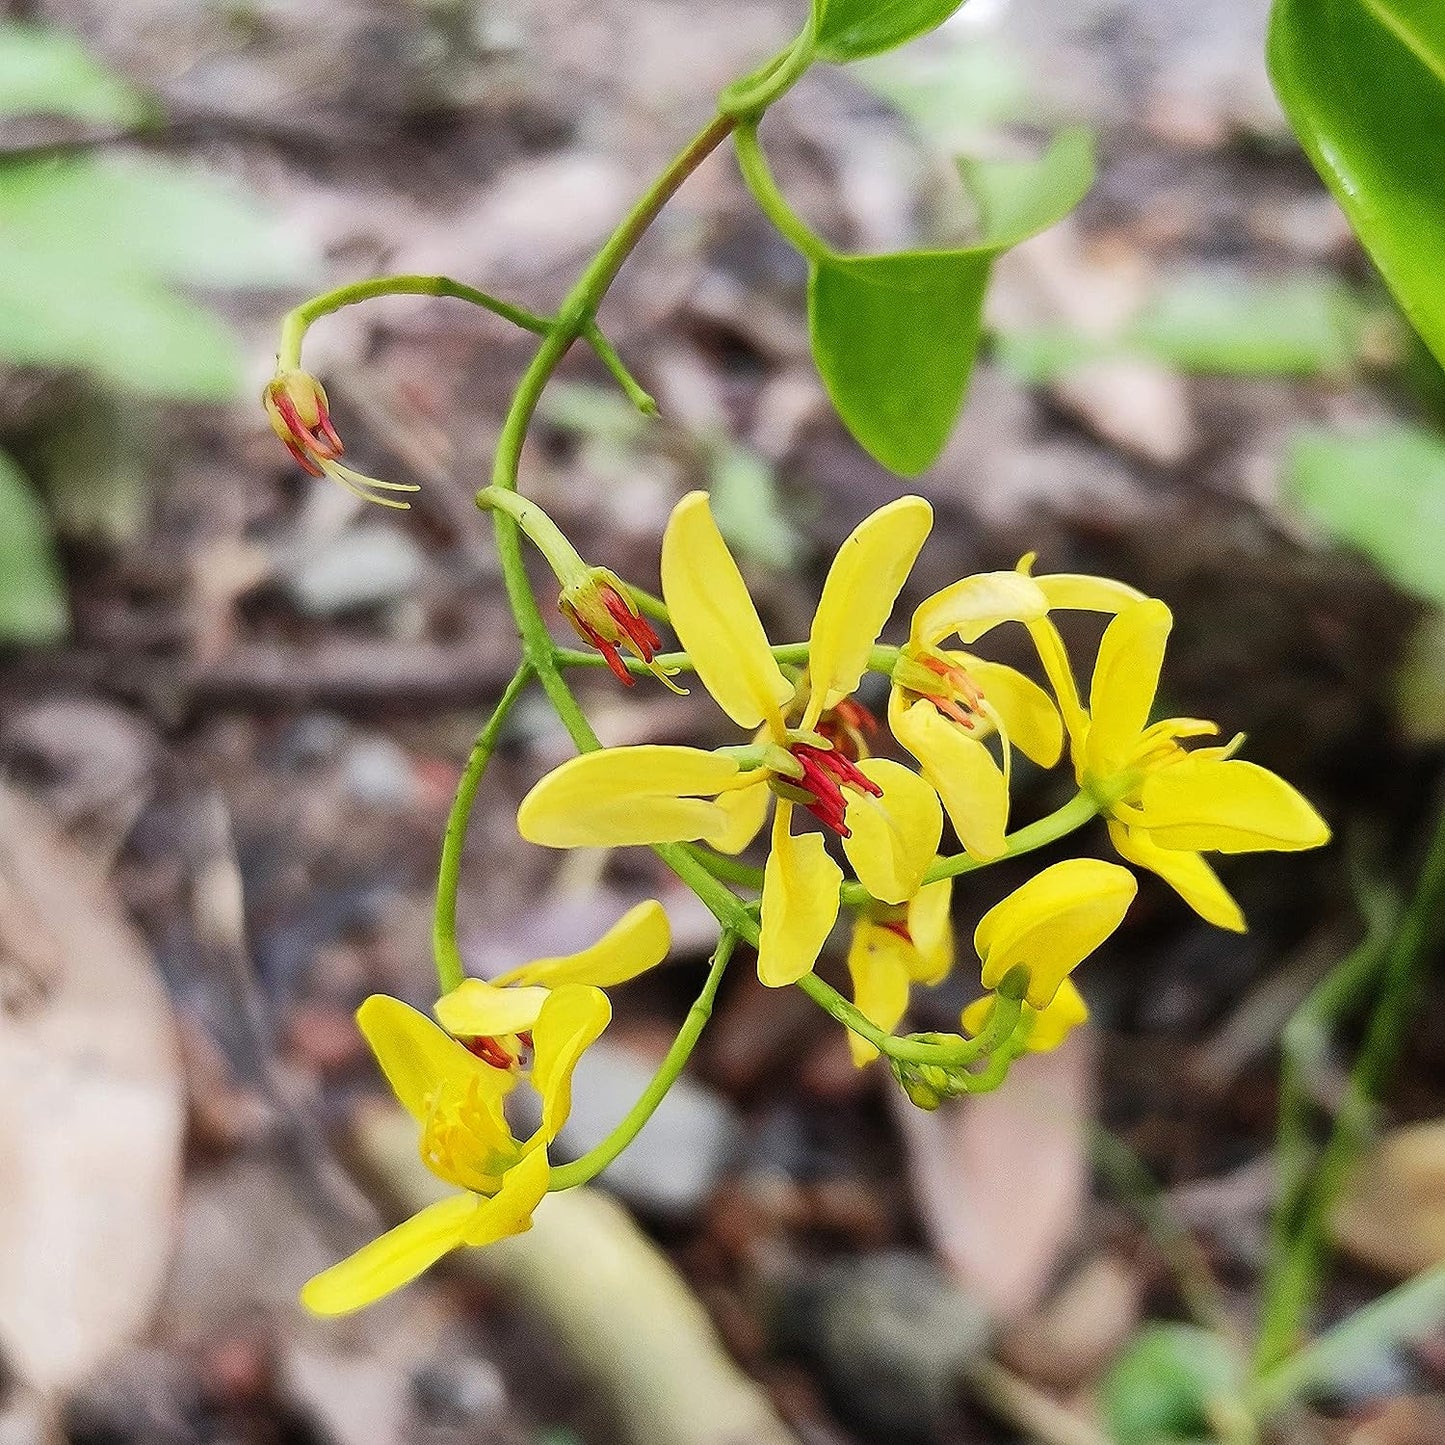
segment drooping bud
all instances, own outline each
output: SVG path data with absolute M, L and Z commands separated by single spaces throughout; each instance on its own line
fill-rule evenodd
M 685 690 L 674 684 L 668 671 L 654 661 L 662 640 L 634 603 L 625 584 L 609 569 L 590 566 L 577 582 L 564 586 L 557 605 L 581 637 L 601 653 L 614 675 L 627 687 L 635 681 L 620 657 L 623 648 L 648 667 L 658 679 L 676 693 L 683 694 Z
M 326 393 L 320 382 L 306 372 L 295 368 L 279 371 L 263 390 L 262 401 L 272 428 L 294 458 L 311 476 L 327 476 L 361 499 L 398 509 L 407 509 L 409 502 L 378 495 L 374 492 L 413 492 L 420 489 L 416 484 L 388 482 L 362 474 L 338 461 L 345 448 L 333 425 Z

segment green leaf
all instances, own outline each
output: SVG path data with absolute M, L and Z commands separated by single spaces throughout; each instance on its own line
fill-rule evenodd
M 1431 433 L 1400 425 L 1353 436 L 1324 432 L 1307 432 L 1294 439 L 1285 469 L 1285 495 L 1331 537 L 1366 553 L 1386 576 L 1404 589 L 1426 599 L 1445 605 L 1445 557 L 1440 543 L 1445 534 L 1445 443 Z
M 1214 1334 L 1190 1325 L 1156 1324 L 1144 1328 L 1115 1363 L 1101 1386 L 1101 1402 L 1109 1436 L 1117 1445 L 1162 1445 L 1166 1442 L 1199 1441 L 1214 1437 L 1214 1418 L 1221 1405 L 1236 1398 L 1240 1387 L 1238 1367 L 1227 1346 Z
M 812 259 L 809 289 L 809 322 L 814 359 L 836 409 L 858 442 L 883 465 L 904 476 L 916 475 L 933 462 L 945 444 L 962 404 L 979 342 L 983 301 L 993 259 L 1002 251 L 1060 219 L 1083 197 L 1093 177 L 1092 141 L 1084 132 L 1059 135 L 1042 160 L 1029 166 L 1003 164 L 970 167 L 964 176 L 979 203 L 983 237 L 974 245 L 960 249 L 852 257 L 826 253 Z
M 1445 8 L 1438 0 L 1275 0 L 1269 36 L 1269 65 L 1275 89 L 1294 130 L 1407 315 L 1438 358 L 1445 362 L 1445 143 Z
M 310 267 L 307 252 L 217 178 L 148 160 L 84 156 L 0 167 L 0 358 L 23 364 L 83 368 L 122 389 L 150 395 L 213 401 L 234 397 L 241 381 L 241 355 L 231 330 L 219 317 L 172 289 L 176 283 L 200 285 L 274 285 L 300 279 Z
M 155 118 L 155 108 L 146 96 L 93 59 L 74 36 L 61 29 L 14 22 L 0 22 L 0 117 L 54 115 L 94 124 L 130 127 Z
M 64 638 L 68 630 L 69 620 L 65 593 L 53 547 L 47 515 L 23 475 L 8 456 L 0 452 L 0 544 L 0 642 L 36 645 L 52 644 Z
M 965 0 L 813 0 L 814 35 L 818 56 L 842 64 L 891 49 L 938 27 L 962 6 Z

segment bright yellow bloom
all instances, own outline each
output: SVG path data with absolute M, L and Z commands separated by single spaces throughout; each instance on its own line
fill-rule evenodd
M 1201 852 L 1291 851 L 1319 847 L 1329 840 L 1330 830 L 1310 803 L 1284 780 L 1258 765 L 1233 758 L 1243 736 L 1226 745 L 1186 750 L 1182 740 L 1218 734 L 1215 722 L 1175 717 L 1150 724 L 1172 617 L 1164 602 L 1147 599 L 1121 610 L 1105 631 L 1092 676 L 1088 711 L 1082 708 L 1060 647 L 1048 667 L 1067 720 L 1078 783 L 1096 799 L 1117 852 L 1126 860 L 1161 875 L 1204 919 L 1235 932 L 1246 928 L 1243 915 Z
M 1057 637 L 1046 621 L 1051 608 L 1115 612 L 1143 595 L 1112 580 L 1069 574 L 1032 577 L 1030 555 L 1015 570 L 978 574 L 962 579 L 925 600 L 914 613 L 909 638 L 894 669 L 888 719 L 895 736 L 919 761 L 925 778 L 936 788 L 967 853 L 985 862 L 1003 856 L 1009 809 L 1010 752 L 1013 745 L 1042 767 L 1052 767 L 1061 756 L 1063 735 L 1058 711 L 1044 690 L 1016 669 L 941 646 L 951 636 L 969 644 L 1006 621 L 1020 622 L 1046 644 Z M 982 740 L 997 731 L 1002 749 L 1000 764 Z
M 548 1149 L 570 1112 L 572 1075 L 579 1058 L 610 1021 L 611 1009 L 602 987 L 620 983 L 662 960 L 670 944 L 666 915 L 656 902 L 636 906 L 596 945 L 578 954 L 528 963 L 492 985 L 472 978 L 439 1001 L 435 1009 L 445 1028 L 395 998 L 373 995 L 358 1009 L 357 1021 L 396 1097 L 419 1124 L 422 1162 L 439 1178 L 464 1192 L 435 1203 L 306 1283 L 300 1301 L 315 1314 L 349 1313 L 404 1285 L 445 1254 L 462 1245 L 480 1245 L 530 1229 L 532 1212 L 546 1193 L 549 1177 Z M 531 1053 L 529 1080 L 541 1099 L 541 1125 L 529 1139 L 517 1141 L 504 1115 L 504 1100 L 520 1079 L 527 1050 Z
M 793 834 L 793 807 L 800 804 L 841 837 L 850 863 L 868 891 L 885 902 L 901 903 L 916 893 L 941 837 L 942 813 L 935 790 L 908 769 L 884 759 L 855 759 L 837 742 L 848 729 L 830 727 L 829 717 L 859 684 L 872 649 L 931 525 L 931 507 L 919 497 L 903 497 L 865 519 L 843 544 L 829 571 L 811 631 L 809 671 L 802 696 L 775 661 L 746 585 L 711 516 L 705 493 L 691 493 L 675 507 L 664 536 L 660 574 L 671 622 L 708 692 L 740 727 L 759 734 L 749 746 L 719 751 L 670 746 L 623 747 L 583 754 L 545 776 L 524 799 L 518 814 L 518 828 L 529 841 L 552 847 L 615 846 L 702 840 L 727 853 L 740 851 L 757 834 L 776 800 L 761 906 L 759 976 L 770 987 L 791 983 L 810 971 L 837 916 L 842 875 L 817 833 Z M 790 727 L 789 713 L 800 706 L 799 722 Z
M 1047 1052 L 1058 1048 L 1075 1027 L 1087 1022 L 1090 1012 L 1073 979 L 1064 979 L 1052 1002 L 1041 1011 L 1024 1002 L 1021 1009 L 1027 1022 L 1025 1048 L 1031 1052 Z M 975 1037 L 983 1032 L 991 1022 L 997 1003 L 997 995 L 989 992 L 971 1003 L 963 1010 L 961 1024 L 966 1033 Z
M 860 915 L 856 920 L 847 962 L 853 986 L 853 1003 L 872 1023 L 891 1033 L 906 1012 L 911 984 L 933 985 L 942 981 L 952 968 L 954 948 L 950 912 L 952 880 L 947 878 L 920 888 L 897 917 Z M 877 1056 L 878 1049 L 851 1030 L 847 1035 L 854 1062 L 861 1067 Z

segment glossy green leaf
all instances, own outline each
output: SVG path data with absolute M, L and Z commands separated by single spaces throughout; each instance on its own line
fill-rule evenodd
M 16 22 L 0 22 L 0 117 L 36 115 L 59 116 L 94 124 L 125 127 L 139 124 L 153 117 L 155 109 L 145 95 L 94 59 L 73 34 L 61 29 Z
M 5 520 L 0 529 L 0 643 L 42 645 L 61 641 L 68 629 L 68 606 L 52 543 L 48 517 L 25 478 L 8 456 L 0 452 L 0 516 Z
M 1164 1445 L 1168 1442 L 1201 1441 L 1214 1436 L 1213 1425 L 1219 1402 L 1236 1400 L 1240 1389 L 1239 1367 L 1225 1344 L 1216 1335 L 1193 1326 L 1176 1324 L 1147 1325 L 1117 1360 L 1101 1385 L 1101 1404 L 1109 1439 L 1120 1445 Z
M 830 253 L 813 259 L 809 287 L 809 323 L 814 358 L 835 407 L 858 442 L 883 465 L 907 477 L 930 466 L 946 443 L 963 401 L 978 346 L 983 302 L 992 263 L 997 254 L 1058 220 L 1079 202 L 1093 179 L 1092 142 L 1082 131 L 1060 135 L 1041 162 L 970 167 L 964 174 L 979 206 L 982 236 L 976 244 L 958 249 L 850 257 Z
M 818 54 L 823 59 L 843 63 L 892 49 L 938 27 L 963 5 L 964 0 L 813 0 L 814 34 Z
M 1275 0 L 1269 37 L 1269 64 L 1274 86 L 1294 130 L 1407 315 L 1439 359 L 1445 361 L 1445 131 L 1445 7 L 1436 0 Z
M 1445 535 L 1445 443 L 1431 433 L 1402 425 L 1354 435 L 1312 431 L 1294 439 L 1284 477 L 1286 496 L 1331 537 L 1365 552 L 1382 572 L 1403 589 L 1445 606 L 1445 553 L 1440 544 Z

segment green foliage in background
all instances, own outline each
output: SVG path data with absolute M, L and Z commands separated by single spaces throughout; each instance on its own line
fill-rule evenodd
M 93 124 L 134 127 L 155 119 L 159 111 L 146 95 L 93 59 L 76 38 L 66 32 L 36 25 L 9 22 L 0 24 L 0 118 L 36 115 L 55 116 Z
M 1102 1386 L 1101 1402 L 1111 1439 L 1118 1445 L 1162 1445 L 1166 1442 L 1204 1441 L 1215 1438 L 1220 1415 L 1239 1394 L 1241 1366 L 1217 1335 L 1197 1327 L 1179 1324 L 1146 1325 L 1114 1365 Z
M 1445 533 L 1445 440 L 1422 430 L 1398 424 L 1359 434 L 1308 432 L 1294 439 L 1283 480 L 1287 497 L 1331 537 L 1361 550 L 1398 586 L 1428 601 L 1445 606 L 1445 565 L 1440 554 Z
M 1445 362 L 1445 99 L 1445 6 L 1438 0 L 1275 0 L 1270 29 L 1269 64 L 1276 91 L 1299 139 L 1408 316 L 1438 358 Z
M 68 608 L 50 534 L 49 520 L 19 469 L 0 451 L 0 514 L 5 520 L 0 529 L 0 640 L 41 645 L 60 641 L 68 629 Z

